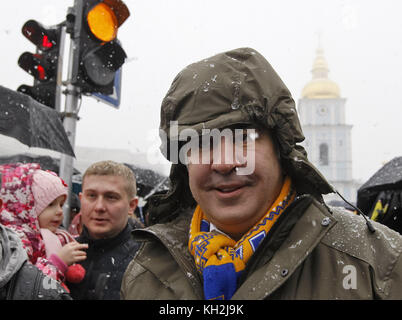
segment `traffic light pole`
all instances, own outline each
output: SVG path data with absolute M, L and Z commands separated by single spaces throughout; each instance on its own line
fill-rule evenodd
M 112 94 L 113 90 L 115 75 L 125 61 L 126 54 L 116 38 L 118 29 L 130 15 L 128 8 L 121 0 L 74 0 L 74 7 L 69 7 L 66 18 L 66 27 L 67 33 L 71 34 L 71 39 L 69 56 L 66 98 L 63 124 L 71 145 L 75 149 L 76 124 L 78 119 L 78 103 L 82 94 L 95 93 Z M 72 194 L 72 176 L 74 159 L 68 155 L 62 154 L 59 174 L 69 186 L 68 197 L 70 201 Z M 70 205 L 67 201 L 63 209 L 64 216 L 63 225 L 67 228 L 70 223 Z
M 78 62 L 76 61 L 77 57 L 76 50 L 79 50 L 79 43 L 76 30 L 71 33 L 71 39 L 69 55 L 67 87 L 66 94 L 64 118 L 63 124 L 72 147 L 75 148 L 76 125 L 78 118 L 78 103 L 80 99 L 80 91 L 78 87 L 72 84 L 72 79 L 75 66 Z M 71 199 L 72 193 L 72 178 L 74 163 L 74 158 L 63 153 L 61 156 L 59 175 L 68 185 L 68 199 Z M 63 226 L 67 228 L 70 223 L 70 204 L 67 200 L 63 208 L 64 219 L 63 220 Z
M 66 34 L 66 27 L 65 25 L 60 27 L 60 32 L 59 55 L 57 63 L 58 64 L 57 69 L 56 81 L 55 100 L 55 110 L 59 112 L 61 111 L 61 100 L 62 76 L 64 51 Z
M 79 94 L 76 86 L 69 84 L 67 87 L 66 100 L 64 118 L 63 124 L 68 137 L 72 147 L 75 149 L 76 124 L 78 116 L 78 106 Z M 72 178 L 74 163 L 74 159 L 70 156 L 62 153 L 60 163 L 60 169 L 59 174 L 62 179 L 67 183 L 68 187 L 68 198 L 66 199 L 71 199 L 72 195 Z M 67 228 L 70 223 L 70 204 L 68 200 L 63 209 L 64 217 L 63 221 L 63 225 Z

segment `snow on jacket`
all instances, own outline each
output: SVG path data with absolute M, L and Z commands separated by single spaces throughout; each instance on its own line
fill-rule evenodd
M 294 299 L 313 300 L 326 299 L 402 299 L 402 288 L 401 284 L 402 272 L 402 236 L 383 225 L 372 222 L 377 232 L 371 233 L 368 229 L 363 218 L 338 208 L 328 208 L 310 196 L 304 195 L 296 198 L 283 214 L 268 235 L 262 242 L 248 263 L 237 290 L 233 296 L 232 300 Z M 175 220 L 164 224 L 156 224 L 142 230 L 135 230 L 133 236 L 141 245 L 135 257 L 126 269 L 121 288 L 121 298 L 127 300 L 191 300 L 204 299 L 202 280 L 195 267 L 194 260 L 188 249 L 188 236 L 192 210 L 180 214 Z
M 32 191 L 33 175 L 35 171 L 40 169 L 40 164 L 30 163 L 24 164 L 18 163 L 16 164 L 8 164 L 0 166 L 0 171 L 2 174 L 2 183 L 0 195 L 3 200 L 3 206 L 0 215 L 0 223 L 10 228 L 18 234 L 27 253 L 29 262 L 35 265 L 45 274 L 59 281 L 64 281 L 64 274 L 46 258 L 46 248 L 40 230 L 39 221 L 35 211 L 34 197 Z

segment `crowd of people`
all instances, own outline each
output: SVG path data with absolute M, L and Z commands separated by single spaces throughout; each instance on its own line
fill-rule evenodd
M 82 191 L 80 195 L 80 210 L 73 220 L 78 216 L 80 221 L 70 225 L 71 233 L 61 226 L 63 219 L 63 206 L 67 198 L 67 187 L 63 180 L 54 172 L 41 170 L 39 164 L 10 164 L 0 166 L 2 181 L 1 197 L 2 201 L 2 211 L 0 216 L 3 238 L 10 237 L 13 241 L 2 241 L 2 248 L 11 243 L 21 249 L 21 253 L 26 259 L 8 275 L 9 279 L 1 287 L 5 297 L 24 298 L 14 284 L 21 277 L 18 269 L 27 263 L 61 286 L 54 289 L 63 297 L 67 295 L 74 299 L 120 299 L 120 284 L 126 267 L 137 250 L 138 245 L 131 237 L 131 231 L 137 227 L 142 227 L 137 219 L 130 218 L 138 202 L 136 195 L 136 185 L 134 173 L 127 166 L 111 161 L 103 161 L 94 164 L 88 168 L 83 177 Z M 9 254 L 3 255 L 1 262 L 5 269 L 9 269 L 8 264 L 15 260 L 12 256 L 12 247 L 9 246 Z M 50 295 L 44 295 L 34 288 L 30 299 L 46 299 Z M 53 290 L 53 286 L 47 285 L 48 289 Z M 34 277 L 30 281 L 35 284 Z
M 127 166 L 113 161 L 97 161 L 84 172 L 80 196 L 75 195 L 74 216 L 69 226 L 62 226 L 64 204 L 67 199 L 67 186 L 56 173 L 42 170 L 37 163 L 0 165 L 2 182 L 0 196 L 0 299 L 72 299 L 83 300 L 160 299 L 402 299 L 402 235 L 388 228 L 338 207 L 328 206 L 323 199 L 324 194 L 337 192 L 310 162 L 304 149 L 300 144 L 304 139 L 293 99 L 288 89 L 266 59 L 253 48 L 239 48 L 190 64 L 176 76 L 161 105 L 161 151 L 172 164 L 170 175 L 170 189 L 166 192 L 156 193 L 147 200 L 145 226 L 133 214 L 138 204 L 135 176 Z

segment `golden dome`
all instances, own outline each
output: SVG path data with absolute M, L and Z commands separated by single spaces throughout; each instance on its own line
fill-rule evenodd
M 328 79 L 313 79 L 303 88 L 302 93 L 302 98 L 315 99 L 323 99 L 340 98 L 340 89 L 336 83 Z
M 311 70 L 313 77 L 311 81 L 303 88 L 302 93 L 302 98 L 315 99 L 323 99 L 340 98 L 340 90 L 338 85 L 333 81 L 328 78 L 329 69 L 325 58 L 323 54 L 323 51 L 320 47 L 316 52 L 316 57 L 314 61 L 312 70 Z

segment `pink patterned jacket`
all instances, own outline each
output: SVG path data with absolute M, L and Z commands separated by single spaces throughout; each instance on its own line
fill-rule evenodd
M 33 180 L 33 175 L 36 170 L 40 169 L 40 165 L 33 163 L 19 164 L 12 164 L 0 165 L 0 171 L 2 175 L 2 183 L 0 193 L 3 203 L 0 214 L 0 223 L 14 230 L 19 236 L 27 253 L 29 261 L 38 267 L 42 272 L 56 280 L 64 282 L 64 272 L 51 263 L 46 257 L 46 248 L 40 230 L 38 219 L 34 209 L 34 199 L 31 188 Z

